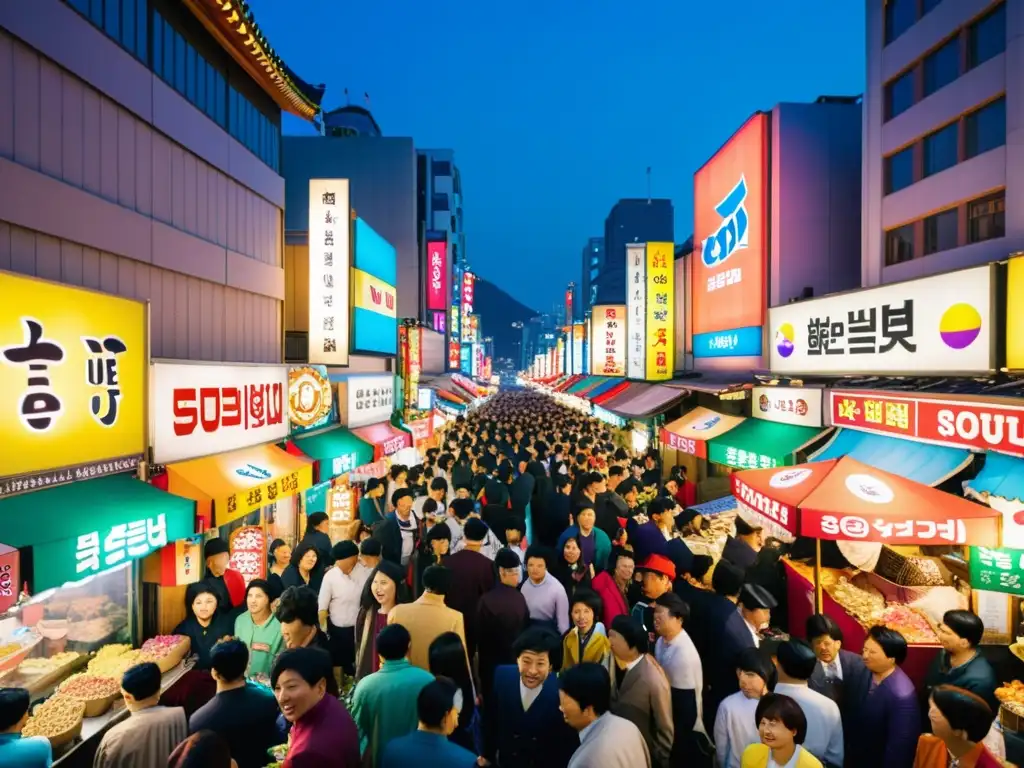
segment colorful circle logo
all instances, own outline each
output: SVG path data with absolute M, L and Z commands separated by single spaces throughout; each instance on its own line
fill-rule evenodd
M 875 504 L 887 504 L 893 501 L 895 495 L 892 489 L 882 480 L 873 476 L 865 474 L 851 474 L 845 480 L 846 488 L 854 495 L 863 501 Z
M 802 483 L 810 477 L 814 472 L 810 469 L 802 468 L 800 469 L 790 469 L 775 473 L 770 479 L 769 483 L 771 487 L 779 489 L 784 489 L 793 487 Z
M 761 394 L 758 402 L 760 411 L 767 413 L 771 408 L 770 401 L 767 395 Z
M 716 415 L 696 424 L 692 427 L 693 431 L 706 431 L 711 429 L 717 425 L 721 421 L 721 417 Z
M 784 323 L 779 326 L 775 336 L 775 342 L 777 351 L 783 358 L 787 358 L 792 355 L 795 349 L 794 343 L 795 333 L 792 324 L 788 323 Z
M 982 329 L 982 319 L 979 312 L 972 305 L 965 303 L 956 303 L 949 307 L 942 315 L 939 325 L 939 332 L 942 340 L 950 349 L 959 350 L 967 348 L 979 337 Z

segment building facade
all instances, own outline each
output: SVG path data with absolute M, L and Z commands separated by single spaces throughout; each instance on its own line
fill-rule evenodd
M 1024 248 L 1024 84 L 1019 76 L 1024 48 L 1024 6 L 1016 0 L 889 0 L 885 3 L 867 0 L 867 70 L 863 138 L 862 285 L 871 286 L 940 273 L 1000 259 Z
M 282 361 L 284 280 L 283 253 L 284 180 L 280 173 L 280 128 L 282 108 L 312 121 L 324 91 L 301 82 L 272 54 L 265 65 L 257 63 L 256 42 L 249 46 L 219 5 L 142 1 L 37 0 L 0 4 L 0 219 L 0 269 L 148 301 L 151 306 L 151 350 L 153 357 L 273 363 Z M 257 27 L 250 30 L 269 49 Z
M 467 269 L 465 230 L 463 224 L 463 211 L 461 173 L 454 159 L 454 152 L 448 149 L 417 150 L 416 169 L 417 199 L 417 233 L 421 262 L 426 270 L 428 242 L 446 242 L 447 302 L 449 308 L 453 301 L 453 294 L 461 284 L 462 273 Z M 433 325 L 433 318 L 422 317 L 429 325 Z
M 605 246 L 603 237 L 591 237 L 583 247 L 581 257 L 581 280 L 579 284 L 578 299 L 579 308 L 576 313 L 580 318 L 584 318 L 596 302 L 599 277 L 604 266 Z
M 604 261 L 597 280 L 596 304 L 619 304 L 625 302 L 626 286 L 626 244 L 631 243 L 656 242 L 674 242 L 674 209 L 670 199 L 622 199 L 615 204 L 606 218 L 604 239 L 605 249 Z

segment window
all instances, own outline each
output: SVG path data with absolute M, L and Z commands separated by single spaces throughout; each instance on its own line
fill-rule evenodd
M 941 47 L 924 58 L 923 62 L 924 84 L 924 96 L 930 95 L 957 79 L 960 74 L 960 55 L 959 36 L 950 40 Z
M 910 186 L 914 182 L 913 165 L 913 147 L 908 147 L 903 150 L 884 159 L 884 180 L 885 194 L 889 194 Z
M 885 4 L 884 33 L 884 43 L 888 44 L 895 40 L 912 26 L 917 21 L 917 0 L 886 0 Z
M 280 127 L 233 87 L 228 87 L 228 129 L 230 134 L 275 171 L 279 169 L 279 153 Z
M 915 99 L 914 77 L 915 73 L 913 69 L 885 85 L 885 120 L 890 120 L 913 106 Z
M 115 40 L 119 40 L 121 28 L 120 23 L 120 9 L 119 4 L 120 0 L 105 0 L 104 25 L 104 30 L 108 36 Z
M 958 210 L 954 208 L 935 214 L 924 219 L 924 254 L 926 255 L 954 248 L 958 245 Z
M 921 0 L 922 4 L 921 13 L 922 11 L 922 16 L 928 13 L 939 5 L 942 0 Z
M 886 238 L 885 261 L 888 266 L 911 260 L 913 256 L 914 246 L 914 224 L 908 224 L 886 232 Z
M 966 138 L 966 158 L 970 158 L 1006 144 L 1006 108 L 1005 97 L 1001 97 L 967 116 L 965 120 Z
M 435 176 L 451 176 L 451 162 L 446 160 L 444 161 L 433 161 L 433 172 Z
M 954 166 L 958 161 L 958 123 L 954 122 L 939 130 L 925 137 L 923 141 L 924 161 L 924 169 L 923 176 L 928 177 Z
M 1005 190 L 968 203 L 968 241 L 974 243 L 1005 236 Z
M 147 0 L 64 0 L 69 5 L 124 49 L 148 65 L 148 11 Z
M 432 208 L 436 211 L 449 211 L 449 204 L 448 195 L 445 193 L 432 193 Z
M 1004 2 L 987 15 L 970 26 L 968 30 L 968 69 L 974 68 L 996 56 L 1004 52 L 1006 47 L 1006 3 Z

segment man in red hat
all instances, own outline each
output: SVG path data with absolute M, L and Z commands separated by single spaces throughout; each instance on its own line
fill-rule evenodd
M 654 625 L 654 601 L 663 595 L 672 591 L 672 584 L 676 577 L 676 569 L 671 559 L 662 554 L 650 554 L 636 569 L 642 573 L 642 588 L 643 598 L 635 604 L 631 612 L 631 616 L 641 623 L 648 635 L 652 648 L 657 640 Z

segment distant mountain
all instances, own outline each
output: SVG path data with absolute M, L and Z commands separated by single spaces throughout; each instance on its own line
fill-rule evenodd
M 474 297 L 474 311 L 481 316 L 482 336 L 494 337 L 495 357 L 512 357 L 518 361 L 519 345 L 522 339 L 522 331 L 511 326 L 517 322 L 526 322 L 540 313 L 520 302 L 488 280 L 478 277 L 475 284 Z

